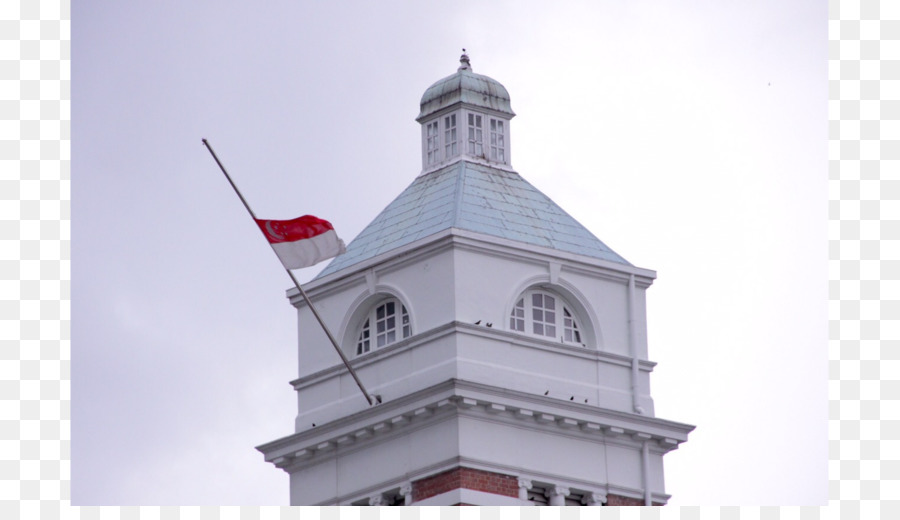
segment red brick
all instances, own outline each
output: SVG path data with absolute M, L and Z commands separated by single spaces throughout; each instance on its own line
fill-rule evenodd
M 628 497 L 612 494 L 607 495 L 607 501 L 606 506 L 644 506 L 644 500 L 642 499 Z M 653 506 L 661 506 L 664 504 L 655 502 L 654 501 Z
M 635 498 L 627 497 L 611 494 L 607 495 L 607 506 L 642 506 L 644 503 L 643 499 L 639 499 Z
M 518 479 L 513 476 L 462 467 L 460 467 L 413 482 L 413 500 L 418 501 L 456 489 L 463 488 L 486 492 L 505 496 L 518 497 Z

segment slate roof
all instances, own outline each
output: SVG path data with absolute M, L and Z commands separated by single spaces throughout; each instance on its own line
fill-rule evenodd
M 455 228 L 628 265 L 626 260 L 613 251 L 555 203 L 516 173 L 465 161 L 461 161 L 420 176 L 393 201 L 348 245 L 346 253 L 335 258 L 316 278 L 320 278 L 449 228 Z

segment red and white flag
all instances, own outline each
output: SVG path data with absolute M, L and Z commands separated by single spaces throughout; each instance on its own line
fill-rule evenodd
M 321 261 L 346 252 L 345 244 L 337 235 L 331 223 L 310 215 L 305 215 L 292 220 L 267 220 L 255 219 L 259 227 L 286 269 L 295 269 L 311 266 Z

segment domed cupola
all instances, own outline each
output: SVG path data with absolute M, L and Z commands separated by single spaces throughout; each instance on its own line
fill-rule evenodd
M 426 90 L 420 102 L 420 113 L 416 120 L 421 122 L 433 114 L 458 103 L 465 103 L 474 108 L 479 108 L 502 113 L 510 118 L 515 115 L 511 107 L 509 94 L 505 87 L 497 81 L 490 77 L 474 73 L 468 56 L 464 53 L 460 59 L 460 65 L 456 73 L 446 77 L 436 82 Z
M 474 73 L 464 48 L 459 67 L 456 73 L 439 80 L 426 90 L 420 102 L 420 113 L 416 119 L 422 126 L 423 173 L 463 159 L 487 164 L 505 169 L 510 169 L 509 122 L 515 115 L 511 107 L 509 93 L 503 85 L 490 77 Z

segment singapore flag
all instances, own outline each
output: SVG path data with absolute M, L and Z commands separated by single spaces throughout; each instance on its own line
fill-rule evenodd
M 255 219 L 259 227 L 286 269 L 295 269 L 311 266 L 321 261 L 346 252 L 345 244 L 336 234 L 331 223 L 310 215 L 305 215 L 292 220 L 267 220 Z

